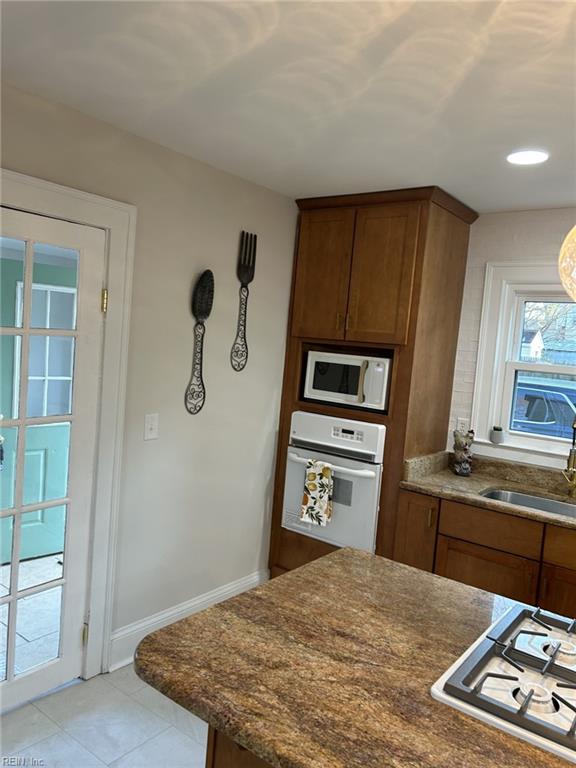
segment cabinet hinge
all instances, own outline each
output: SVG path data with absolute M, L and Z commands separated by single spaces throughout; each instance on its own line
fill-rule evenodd
M 86 646 L 88 642 L 89 630 L 89 625 L 86 621 L 83 625 L 82 630 L 82 646 L 84 647 Z
M 106 315 L 108 308 L 108 290 L 107 288 L 103 288 L 101 292 L 101 312 Z

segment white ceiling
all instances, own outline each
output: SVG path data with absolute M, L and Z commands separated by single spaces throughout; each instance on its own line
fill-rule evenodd
M 291 196 L 309 196 L 438 184 L 481 212 L 576 205 L 576 4 L 551 0 L 535 2 L 410 2 L 274 2 L 2 2 L 3 74 L 8 82 Z M 550 162 L 538 167 L 512 167 L 504 161 L 509 150 L 526 146 L 544 147 L 550 151 Z

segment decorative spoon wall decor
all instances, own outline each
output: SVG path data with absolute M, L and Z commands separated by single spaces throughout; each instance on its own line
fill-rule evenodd
M 192 296 L 192 312 L 196 320 L 194 328 L 194 345 L 192 371 L 191 378 L 185 393 L 185 407 L 190 414 L 197 414 L 203 407 L 206 395 L 202 372 L 203 360 L 203 346 L 205 331 L 205 322 L 211 313 L 214 295 L 214 276 L 212 270 L 205 270 L 200 276 L 194 288 Z
M 242 371 L 246 365 L 248 357 L 248 348 L 246 338 L 246 329 L 247 307 L 249 293 L 248 284 L 254 279 L 256 257 L 257 235 L 243 231 L 241 233 L 237 269 L 237 275 L 241 285 L 239 293 L 239 308 L 236 338 L 232 346 L 230 357 L 232 367 L 236 371 Z

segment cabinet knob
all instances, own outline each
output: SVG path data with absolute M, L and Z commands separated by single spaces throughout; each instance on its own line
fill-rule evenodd
M 336 318 L 336 327 L 338 331 L 343 330 L 344 330 L 345 326 L 345 318 L 343 314 L 341 313 L 337 313 Z
M 431 528 L 433 524 L 434 514 L 434 508 L 429 508 L 428 511 L 428 527 Z

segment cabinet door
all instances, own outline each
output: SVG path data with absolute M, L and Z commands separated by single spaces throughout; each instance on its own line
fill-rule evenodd
M 323 541 L 306 536 L 282 527 L 280 533 L 280 545 L 277 560 L 274 564 L 275 567 L 280 568 L 286 571 L 292 570 L 297 568 L 334 551 L 339 548 Z
M 576 571 L 544 563 L 542 567 L 542 573 L 538 603 L 541 608 L 572 618 L 576 617 Z
M 351 275 L 346 337 L 351 340 L 386 343 L 405 344 L 407 339 L 415 264 L 420 205 L 416 203 L 402 203 L 359 209 L 357 214 Z
M 546 525 L 546 529 L 543 553 L 543 560 L 549 564 L 556 565 L 576 571 L 576 530 L 554 525 Z
M 407 491 L 400 491 L 398 505 L 394 552 L 394 560 L 428 571 L 433 572 L 437 528 L 439 503 L 437 498 Z
M 349 275 L 354 231 L 355 209 L 335 208 L 331 209 L 304 212 L 301 217 L 293 305 L 292 335 L 323 339 L 343 339 L 348 300 Z
M 539 569 L 539 563 L 525 558 L 439 535 L 437 544 L 435 568 L 435 573 L 460 582 L 519 601 L 534 604 L 536 600 Z
M 267 768 L 268 764 L 249 751 L 239 745 L 220 732 L 210 727 L 209 729 L 206 768 Z
M 448 537 L 461 540 L 525 557 L 532 560 L 540 560 L 544 527 L 542 523 L 449 500 L 443 499 L 441 504 L 439 532 Z

